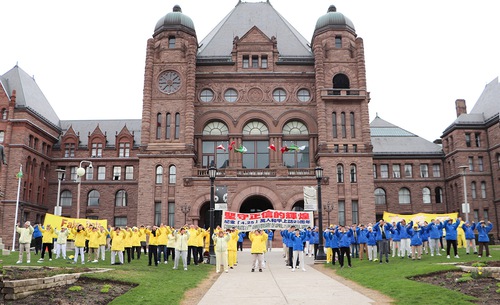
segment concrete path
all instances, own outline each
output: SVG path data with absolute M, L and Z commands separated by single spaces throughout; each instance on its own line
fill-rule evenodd
M 227 273 L 223 272 L 198 304 L 203 305 L 250 305 L 260 304 L 264 305 L 307 304 L 320 305 L 325 304 L 350 304 L 363 305 L 376 304 L 375 301 L 348 287 L 317 270 L 312 267 L 314 260 L 310 257 L 305 257 L 306 264 L 304 273 L 301 268 L 293 272 L 285 266 L 282 249 L 276 248 L 266 254 L 266 268 L 260 273 L 257 268 L 255 272 L 251 272 L 251 255 L 248 248 L 238 254 L 238 264 Z

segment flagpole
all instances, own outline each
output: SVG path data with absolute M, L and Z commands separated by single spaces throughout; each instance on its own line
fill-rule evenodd
M 13 239 L 12 246 L 12 251 L 15 251 L 15 247 L 16 231 L 16 227 L 18 219 L 18 210 L 19 204 L 20 192 L 22 176 L 22 165 L 21 163 L 19 172 L 16 176 L 18 177 L 18 186 L 16 204 L 15 216 L 14 225 Z

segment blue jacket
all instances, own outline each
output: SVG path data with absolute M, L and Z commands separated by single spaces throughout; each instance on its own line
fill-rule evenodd
M 375 246 L 376 244 L 376 232 L 372 231 L 373 232 L 367 231 L 366 233 L 367 241 L 367 245 L 370 246 Z
M 380 223 L 377 223 L 373 226 L 373 230 L 376 234 L 376 239 L 377 241 L 382 240 L 382 232 L 380 228 Z M 389 240 L 390 238 L 390 232 L 393 231 L 393 228 L 391 224 L 390 223 L 386 223 L 384 226 L 384 232 L 386 232 L 386 234 L 385 239 Z
M 490 223 L 486 226 L 478 225 L 476 228 L 478 232 L 478 242 L 489 242 L 490 240 L 488 234 L 492 229 L 494 224 Z
M 475 223 L 472 223 L 472 225 L 468 226 L 464 224 L 462 227 L 465 233 L 465 238 L 468 239 L 475 239 L 475 235 L 474 232 L 476 225 Z
M 42 232 L 39 230 L 39 226 L 35 226 L 34 229 L 32 236 L 34 238 L 42 237 Z
M 413 224 L 413 221 L 409 221 L 411 222 L 405 226 L 403 226 L 399 221 L 397 224 L 397 228 L 396 230 L 398 231 L 400 239 L 405 239 L 410 238 L 410 237 L 407 231 L 407 228 L 411 228 Z
M 293 250 L 296 251 L 303 251 L 304 249 L 304 243 L 306 238 L 306 234 L 304 231 L 300 231 L 300 235 L 298 236 L 296 236 L 295 232 L 290 232 L 288 236 L 291 242 L 291 247 L 293 247 Z
M 339 242 L 338 238 L 335 234 L 334 232 L 328 231 L 330 232 L 325 232 L 324 236 L 326 241 L 327 240 L 328 240 L 331 248 L 335 248 L 333 249 L 339 248 Z
M 399 233 L 399 231 L 398 230 L 394 230 L 394 231 L 391 236 L 393 241 L 396 241 L 397 242 L 401 240 Z
M 451 224 L 447 221 L 444 225 L 444 226 L 446 233 L 446 240 L 457 240 L 457 230 L 459 223 L 460 225 L 460 220 L 457 219 L 456 222 Z
M 411 238 L 410 245 L 413 246 L 418 246 L 422 245 L 421 230 L 416 230 L 411 227 L 408 227 L 406 231 L 407 231 L 407 233 Z
M 352 229 L 349 229 L 347 232 L 343 233 L 338 230 L 336 227 L 335 234 L 339 240 L 339 247 L 342 248 L 350 247 L 351 242 L 351 238 L 353 233 Z
M 361 228 L 357 228 L 357 232 L 358 240 L 359 244 L 366 244 L 368 240 L 366 234 L 369 231 L 366 228 L 362 229 Z
M 244 238 L 246 234 L 245 232 L 241 232 L 239 233 L 238 234 L 238 242 L 243 242 Z
M 274 232 L 271 230 L 264 230 L 265 233 L 268 234 L 268 240 L 273 240 Z
M 319 232 L 313 231 L 311 231 L 310 236 L 311 236 L 310 240 L 310 244 L 319 244 Z
M 432 239 L 439 239 L 442 235 L 443 223 L 441 223 L 437 225 L 435 223 L 431 222 L 427 227 L 427 231 L 429 232 L 429 237 Z
M 288 230 L 282 230 L 280 233 L 282 237 L 283 243 L 287 246 L 285 247 L 290 247 L 292 246 L 291 243 L 289 236 L 289 234 Z

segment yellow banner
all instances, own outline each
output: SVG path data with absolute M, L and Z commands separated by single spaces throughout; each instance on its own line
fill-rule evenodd
M 403 219 L 408 223 L 412 221 L 415 223 L 422 224 L 426 220 L 428 224 L 433 219 L 437 219 L 443 221 L 451 218 L 454 220 L 458 217 L 458 213 L 438 214 L 421 213 L 415 214 L 406 215 L 402 214 L 397 214 L 386 212 L 384 212 L 383 217 L 385 221 L 390 223 L 395 222 L 397 223 Z
M 49 224 L 55 229 L 59 229 L 64 226 L 69 229 L 75 227 L 79 224 L 82 224 L 86 228 L 91 224 L 94 226 L 102 226 L 107 229 L 107 220 L 105 219 L 93 220 L 95 219 L 80 219 L 58 216 L 47 213 L 44 220 L 44 228 Z

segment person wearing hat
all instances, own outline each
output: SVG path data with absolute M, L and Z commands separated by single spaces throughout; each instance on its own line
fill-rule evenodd
M 69 232 L 65 226 L 63 226 L 59 231 L 56 227 L 55 229 L 55 233 L 57 237 L 55 245 L 56 255 L 55 259 L 57 259 L 62 255 L 63 259 L 66 259 L 66 251 L 67 239 L 69 235 Z
M 489 250 L 489 242 L 490 240 L 488 234 L 492 229 L 493 228 L 493 224 L 489 221 L 488 220 L 488 225 L 486 225 L 485 221 L 483 220 L 482 219 L 476 227 L 477 232 L 478 230 L 478 234 L 479 252 L 478 257 L 482 257 L 483 253 L 483 248 L 485 248 L 487 257 L 491 257 Z

